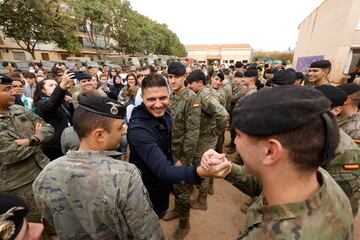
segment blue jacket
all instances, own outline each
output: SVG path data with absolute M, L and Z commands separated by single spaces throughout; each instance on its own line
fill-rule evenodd
M 147 111 L 143 103 L 134 109 L 128 127 L 128 134 L 127 134 L 130 150 L 130 162 L 136 165 L 142 173 L 142 179 L 149 193 L 150 198 L 152 202 L 154 210 L 158 215 L 167 210 L 169 203 L 169 194 L 173 183 L 177 183 L 184 182 L 192 184 L 200 184 L 201 179 L 197 174 L 195 166 L 183 167 L 177 167 L 173 165 L 172 160 L 171 144 L 172 124 L 170 113 L 167 111 L 164 117 L 160 118 L 156 118 Z

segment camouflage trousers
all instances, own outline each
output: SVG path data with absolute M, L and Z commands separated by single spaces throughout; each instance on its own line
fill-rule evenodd
M 179 212 L 180 218 L 184 219 L 188 219 L 190 216 L 190 197 L 193 189 L 193 185 L 187 184 L 182 184 L 178 183 L 180 184 L 174 184 L 173 187 L 173 191 L 175 198 L 175 209 Z
M 30 183 L 19 188 L 5 192 L 7 193 L 15 195 L 23 199 L 27 205 L 28 209 L 28 213 L 26 217 L 26 218 L 29 222 L 33 222 L 38 223 L 40 222 L 44 224 L 44 231 L 41 237 L 41 239 L 51 239 L 50 235 L 51 236 L 53 236 L 57 234 L 55 228 L 48 223 L 42 216 L 36 204 L 33 194 L 32 187 L 32 183 Z
M 195 156 L 194 157 L 194 163 L 198 166 L 200 166 L 201 162 L 202 154 L 208 150 L 211 149 L 215 149 L 218 141 L 218 136 L 215 136 L 211 134 L 207 134 L 205 135 L 200 137 L 199 142 L 202 145 L 198 146 L 198 150 Z M 210 178 L 206 178 L 200 183 L 202 184 L 197 186 L 197 187 L 199 191 L 199 197 L 207 198 L 208 190 L 210 182 Z

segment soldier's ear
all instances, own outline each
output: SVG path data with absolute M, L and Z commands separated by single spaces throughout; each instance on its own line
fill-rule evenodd
M 280 158 L 281 158 L 284 153 L 284 149 L 281 143 L 276 139 L 274 139 L 270 138 L 270 139 L 263 141 L 263 144 L 261 144 L 264 148 L 265 154 L 263 159 L 262 162 L 263 165 L 267 165 L 268 166 L 276 164 Z
M 96 128 L 98 129 L 94 129 L 92 133 L 93 136 L 97 143 L 101 144 L 102 143 L 105 141 L 105 130 L 101 128 Z

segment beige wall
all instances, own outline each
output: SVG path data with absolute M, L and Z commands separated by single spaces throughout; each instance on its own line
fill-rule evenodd
M 199 61 L 205 61 L 209 58 L 219 57 L 221 61 L 222 60 L 235 60 L 233 61 L 242 60 L 251 60 L 252 54 L 252 49 L 248 49 L 246 48 L 242 49 L 226 48 L 211 48 L 207 49 L 202 47 L 199 47 L 199 49 L 186 49 L 188 54 L 187 56 L 191 58 L 193 58 Z
M 319 55 L 325 55 L 325 59 L 331 60 L 332 66 L 332 71 L 330 75 L 330 81 L 336 81 L 340 79 L 343 73 L 347 72 L 346 65 L 351 48 L 351 47 L 360 46 L 360 29 L 357 31 L 357 26 L 360 20 L 360 0 L 326 0 L 305 19 L 299 26 L 299 34 L 294 56 L 293 66 L 296 66 L 298 58 L 301 57 Z

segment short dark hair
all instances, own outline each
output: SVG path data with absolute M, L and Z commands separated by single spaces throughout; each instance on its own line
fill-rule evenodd
M 143 91 L 148 88 L 159 87 L 167 87 L 167 84 L 165 79 L 162 75 L 158 74 L 151 74 L 147 76 L 146 76 L 142 82 L 141 85 L 141 90 Z
M 29 72 L 27 72 L 24 74 L 24 78 L 28 78 L 33 79 L 31 78 L 36 78 L 36 77 L 35 73 Z
M 101 115 L 90 112 L 86 110 L 81 107 L 79 107 L 75 109 L 73 117 L 73 126 L 74 130 L 77 134 L 79 136 L 80 140 L 88 136 L 91 132 L 92 131 L 97 128 L 101 128 L 105 130 L 106 132 L 110 132 L 112 127 L 112 123 L 115 119 Z M 83 120 L 85 119 L 86 121 Z
M 249 137 L 255 141 L 258 141 L 272 138 L 277 139 L 288 152 L 291 159 L 297 169 L 303 172 L 308 172 L 309 170 L 313 170 L 325 164 L 325 153 L 326 133 L 324 120 L 320 115 L 310 122 L 306 124 L 288 132 L 283 133 L 270 136 L 261 137 L 255 136 L 251 136 Z M 333 137 L 333 139 L 337 144 L 334 145 L 337 146 L 339 141 L 339 129 L 336 122 L 334 115 L 328 111 L 327 115 L 329 116 L 333 123 L 334 128 L 332 133 L 328 133 Z M 336 146 L 334 149 L 329 150 L 335 152 L 335 151 Z
M 4 61 L 2 64 L 2 65 L 5 69 L 10 63 L 8 61 Z

